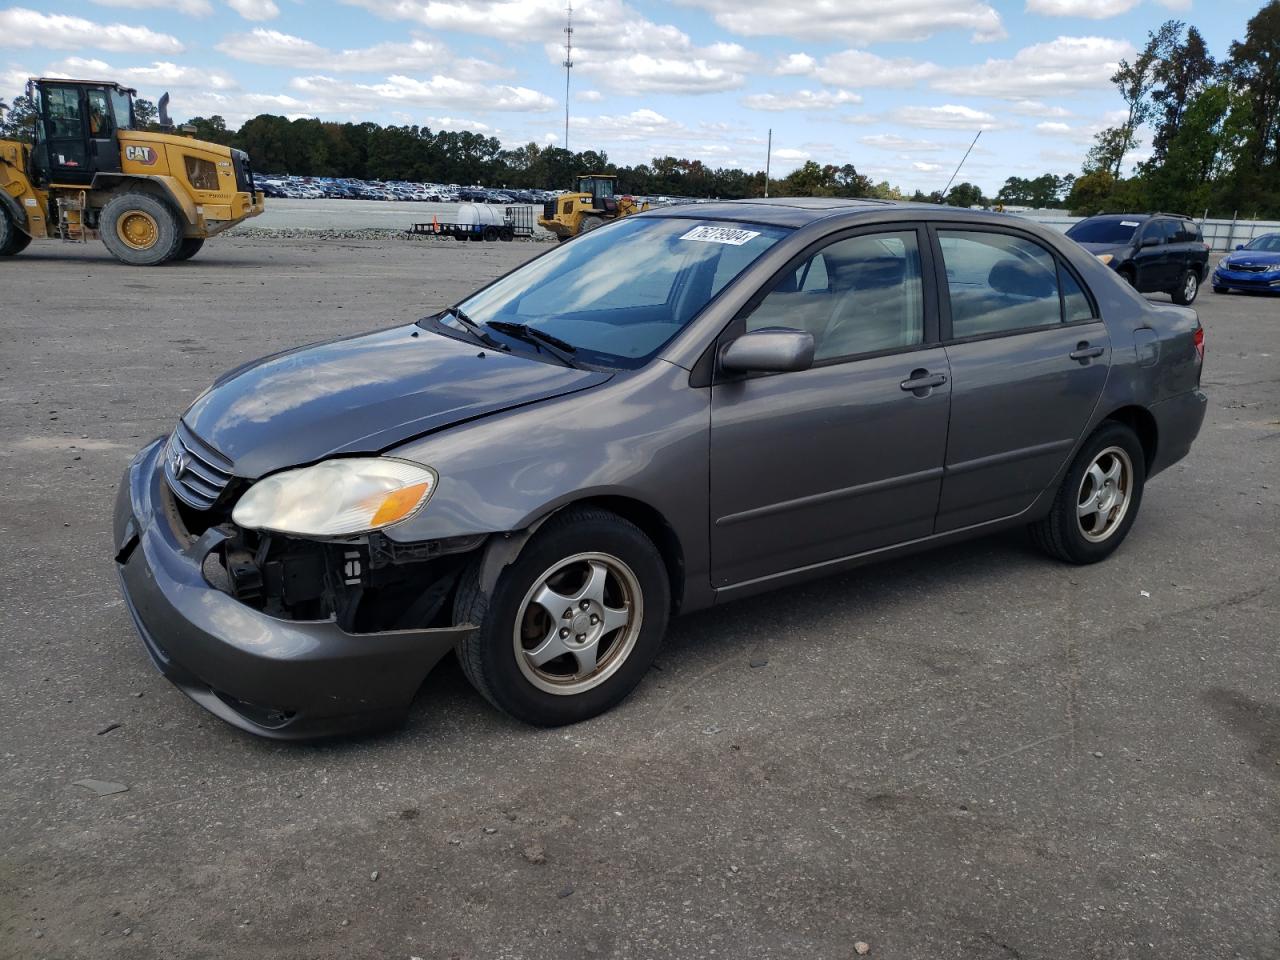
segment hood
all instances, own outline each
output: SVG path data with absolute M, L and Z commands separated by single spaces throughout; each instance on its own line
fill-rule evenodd
M 610 379 L 611 374 L 567 368 L 449 338 L 413 325 L 311 346 L 264 358 L 226 374 L 192 404 L 182 419 L 193 432 L 232 461 L 235 475 L 252 480 L 282 468 L 315 462 L 330 456 L 379 452 L 421 435 L 470 419 L 595 386 Z
M 1130 245 L 1126 244 L 1100 243 L 1089 242 L 1078 244 L 1090 253 L 1099 256 L 1108 253 L 1118 257 L 1123 253 L 1130 249 Z
M 1244 249 L 1233 252 L 1223 259 L 1220 266 L 1228 268 L 1243 265 L 1262 265 L 1280 268 L 1280 252 Z

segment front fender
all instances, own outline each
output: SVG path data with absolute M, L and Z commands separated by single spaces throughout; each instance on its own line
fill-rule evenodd
M 452 428 L 394 448 L 386 453 L 434 467 L 440 481 L 426 508 L 416 516 L 385 531 L 395 541 L 410 542 L 480 534 L 523 532 L 550 514 L 574 502 L 603 497 L 619 497 L 645 505 L 664 519 L 680 541 L 686 572 L 686 609 L 700 604 L 699 588 L 705 584 L 709 603 L 708 517 L 710 389 L 689 387 L 689 371 L 658 359 L 642 369 L 617 377 L 596 388 L 526 406 Z

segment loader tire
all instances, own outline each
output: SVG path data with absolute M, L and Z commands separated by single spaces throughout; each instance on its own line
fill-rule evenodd
M 23 232 L 14 222 L 10 213 L 4 207 L 0 205 L 0 256 L 12 256 L 22 251 L 30 242 L 30 236 Z
M 190 259 L 196 255 L 203 247 L 205 240 L 204 238 L 183 238 L 177 252 L 173 257 L 174 261 L 185 261 Z
M 591 231 L 603 226 L 604 222 L 602 218 L 595 216 L 587 216 L 582 218 L 579 229 L 579 234 L 583 234 Z
M 172 259 L 177 255 L 183 239 L 183 227 L 176 212 L 165 201 L 146 193 L 129 191 L 113 196 L 103 208 L 100 218 L 100 231 L 105 247 L 122 263 L 138 266 L 155 266 Z

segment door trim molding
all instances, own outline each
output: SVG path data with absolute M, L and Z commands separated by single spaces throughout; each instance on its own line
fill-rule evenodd
M 906 486 L 941 478 L 945 472 L 942 466 L 922 471 L 865 483 L 766 505 L 719 518 L 715 522 L 715 527 L 722 527 L 796 509 L 824 504 L 834 501 Z
M 945 471 L 947 475 L 961 474 L 1060 451 L 1071 449 L 1078 441 L 1074 438 L 1068 438 L 1002 452 L 947 465 Z

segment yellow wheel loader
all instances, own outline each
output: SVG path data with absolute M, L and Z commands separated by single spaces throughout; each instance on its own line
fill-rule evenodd
M 639 204 L 630 196 L 615 197 L 617 177 L 610 175 L 591 174 L 578 177 L 575 191 L 563 194 L 545 203 L 543 214 L 538 220 L 539 225 L 556 235 L 561 243 L 610 221 L 649 209 L 648 203 Z
M 0 139 L 0 256 L 10 256 L 23 250 L 33 238 L 85 243 L 98 238 L 118 260 L 131 265 L 148 266 L 192 258 L 208 238 L 264 210 L 264 195 L 256 190 L 248 155 L 241 151 L 175 134 L 140 131 L 133 105 L 135 91 L 114 83 L 58 79 L 30 80 L 27 90 L 36 107 L 32 144 Z M 160 122 L 163 129 L 172 129 L 166 112 L 167 94 L 160 101 Z

